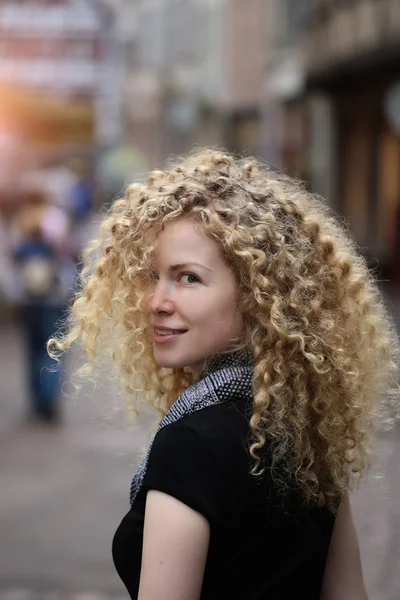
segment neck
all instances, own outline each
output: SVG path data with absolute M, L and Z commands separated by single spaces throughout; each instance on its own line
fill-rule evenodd
M 253 354 L 251 348 L 246 348 L 244 349 L 238 350 L 227 353 L 223 353 L 216 355 L 207 358 L 199 368 L 193 371 L 194 377 L 196 381 L 219 370 L 232 365 L 237 366 L 251 365 L 253 361 Z
M 193 383 L 197 381 L 199 379 L 200 375 L 203 371 L 205 366 L 205 362 L 201 364 L 203 365 L 191 367 L 191 369 L 193 376 Z

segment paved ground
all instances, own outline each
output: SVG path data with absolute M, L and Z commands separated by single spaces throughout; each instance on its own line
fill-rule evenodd
M 93 600 L 107 598 L 126 598 L 125 590 L 116 574 L 111 558 L 111 543 L 113 534 L 122 517 L 129 508 L 129 480 L 139 457 L 138 453 L 146 443 L 147 423 L 132 426 L 122 406 L 123 402 L 111 385 L 106 383 L 94 393 L 84 389 L 79 394 L 64 398 L 65 424 L 58 430 L 28 425 L 23 422 L 24 406 L 24 384 L 21 341 L 14 327 L 2 328 L 0 339 L 0 374 L 1 378 L 0 433 L 0 600 L 60 599 Z
M 66 389 L 70 396 L 64 399 L 66 424 L 57 431 L 25 425 L 22 420 L 24 404 L 24 381 L 22 345 L 16 328 L 11 324 L 0 329 L 0 532 L 0 600 L 122 600 L 126 593 L 114 570 L 111 558 L 111 540 L 118 523 L 128 509 L 128 490 L 130 477 L 146 440 L 149 418 L 132 428 L 122 407 L 122 400 L 109 382 L 94 392 L 86 387 L 77 395 Z M 359 494 L 352 499 L 359 532 L 364 570 L 371 600 L 400 600 L 400 429 L 380 442 L 380 456 L 377 468 Z M 374 477 L 379 470 L 381 479 Z

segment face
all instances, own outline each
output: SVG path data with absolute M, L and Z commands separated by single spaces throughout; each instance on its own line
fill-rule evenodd
M 238 309 L 238 287 L 234 273 L 226 262 L 216 242 L 206 236 L 198 226 L 188 219 L 182 218 L 167 222 L 156 238 L 151 287 L 147 305 L 153 330 L 153 347 L 155 360 L 160 366 L 172 368 L 191 367 L 196 377 L 200 373 L 207 358 L 218 353 L 241 335 L 243 328 L 243 321 Z

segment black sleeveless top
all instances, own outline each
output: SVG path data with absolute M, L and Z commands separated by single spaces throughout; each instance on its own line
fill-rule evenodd
M 249 474 L 253 462 L 248 451 L 250 434 L 248 409 L 244 400 L 237 399 L 200 410 L 160 430 L 154 441 L 143 486 L 130 510 L 120 524 L 113 541 L 113 557 L 116 568 L 132 599 L 137 599 L 140 575 L 146 494 L 151 488 L 171 495 L 205 516 L 210 524 L 210 540 L 201 596 L 202 600 L 226 599 L 233 600 L 291 600 L 296 597 L 319 600 L 328 550 L 334 524 L 334 515 L 325 508 L 305 504 L 301 497 L 294 492 L 288 492 L 285 497 L 278 493 L 267 469 L 260 479 Z

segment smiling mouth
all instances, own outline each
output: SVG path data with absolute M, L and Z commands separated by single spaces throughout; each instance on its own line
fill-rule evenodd
M 181 334 L 186 332 L 187 330 L 167 329 L 160 329 L 156 327 L 154 327 L 154 331 L 157 335 L 166 336 Z

